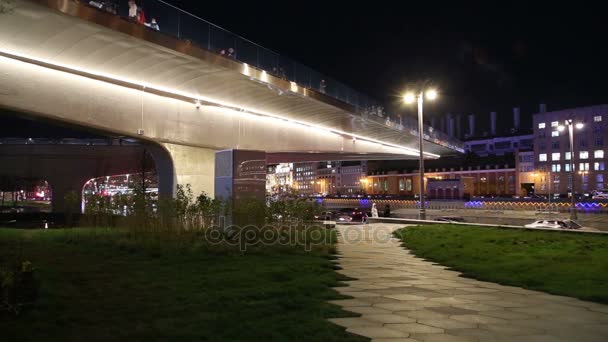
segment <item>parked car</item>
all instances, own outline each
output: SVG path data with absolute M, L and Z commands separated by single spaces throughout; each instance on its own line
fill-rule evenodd
M 574 221 L 570 220 L 538 220 L 534 222 L 526 225 L 523 227 L 530 228 L 539 228 L 560 229 L 579 229 L 583 227 Z
M 335 219 L 335 212 L 331 211 L 326 211 L 319 214 L 315 215 L 314 216 L 314 220 L 315 222 L 323 224 L 326 228 L 334 228 L 336 224 Z
M 359 208 L 346 208 L 340 210 L 336 215 L 334 220 L 338 223 L 365 223 L 367 220 L 367 216 L 366 212 Z
M 314 216 L 315 220 L 331 220 L 331 221 L 335 220 L 335 217 L 336 213 L 332 211 L 325 211 Z
M 592 195 L 592 199 L 597 200 L 608 200 L 608 189 L 601 189 L 603 190 L 598 190 L 593 192 Z

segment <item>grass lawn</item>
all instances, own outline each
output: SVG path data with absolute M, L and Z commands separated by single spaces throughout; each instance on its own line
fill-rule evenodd
M 608 304 L 608 236 L 560 232 L 553 232 L 447 225 L 411 227 L 399 230 L 395 233 L 403 241 L 405 246 L 418 256 L 453 268 L 472 278 L 516 286 Z
M 260 247 L 244 254 L 229 248 L 216 250 L 192 243 L 191 247 L 164 251 L 162 241 L 158 241 L 158 248 L 130 243 L 128 239 L 109 238 L 114 232 L 79 229 L 65 230 L 24 230 L 0 229 L 0 265 L 18 254 L 32 262 L 40 287 L 40 295 L 34 306 L 16 318 L 0 313 L 0 341 L 11 341 L 368 341 L 347 333 L 341 328 L 326 321 L 326 317 L 344 317 L 350 315 L 325 301 L 342 297 L 329 287 L 340 284 L 330 259 L 331 245 L 319 246 L 308 252 L 296 247 Z

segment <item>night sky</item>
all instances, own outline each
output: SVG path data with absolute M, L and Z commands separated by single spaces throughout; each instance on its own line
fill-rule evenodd
M 335 1 L 307 2 L 165 0 L 250 40 L 311 67 L 391 106 L 400 114 L 415 116 L 415 106 L 405 107 L 398 96 L 407 88 L 422 81 L 436 85 L 441 94 L 438 102 L 425 104 L 425 117 L 442 116 L 449 112 L 462 115 L 462 131 L 466 130 L 466 114 L 476 114 L 478 131 L 487 130 L 490 111 L 498 111 L 498 127 L 507 130 L 512 126 L 512 107 L 521 107 L 522 128 L 531 126 L 531 114 L 538 112 L 538 103 L 546 103 L 549 110 L 608 103 L 608 14 L 603 8 L 571 2 L 566 8 L 553 1 L 550 6 L 532 5 L 523 3 L 500 7 L 491 2 L 482 4 L 456 2 L 447 6 L 440 2 L 427 1 L 419 5 L 408 2 L 341 2 Z M 155 0 L 138 0 L 145 7 Z
M 608 93 L 605 85 L 608 81 L 608 23 L 604 9 L 569 2 L 568 7 L 559 7 L 558 2 L 551 2 L 549 6 L 533 6 L 523 3 L 504 8 L 487 1 L 484 5 L 455 2 L 447 7 L 440 2 L 426 1 L 424 5 L 414 5 L 410 2 L 335 2 L 254 2 L 169 0 L 174 4 L 194 13 L 205 19 L 318 70 L 380 100 L 398 103 L 398 95 L 410 84 L 423 80 L 437 85 L 441 92 L 441 101 L 428 107 L 427 116 L 448 113 L 477 114 L 480 126 L 492 110 L 499 112 L 499 124 L 511 124 L 511 107 L 522 107 L 522 125 L 526 125 L 540 102 L 546 102 L 549 110 L 608 103 Z M 406 112 L 413 113 L 413 109 L 402 108 Z

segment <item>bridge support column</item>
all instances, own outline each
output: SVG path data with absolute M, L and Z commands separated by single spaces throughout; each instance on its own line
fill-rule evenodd
M 82 209 L 82 191 L 86 182 L 93 177 L 92 175 L 88 176 L 84 176 L 75 172 L 68 172 L 49 176 L 45 178 L 49 182 L 52 192 L 52 199 L 51 206 L 53 212 L 64 212 L 80 213 Z M 75 195 L 73 203 L 66 201 L 66 197 L 69 193 L 73 193 Z
M 160 153 L 152 151 L 153 157 L 156 163 L 159 180 L 159 196 L 174 196 L 177 183 L 184 186 L 189 184 L 195 198 L 204 192 L 211 197 L 215 197 L 214 190 L 215 158 L 215 150 L 165 143 L 163 145 L 168 152 L 170 159 L 164 158 Z
M 239 150 L 224 150 L 216 152 L 215 157 L 215 196 L 219 199 L 231 199 L 237 201 L 241 199 L 252 199 L 265 200 L 266 172 L 266 153 L 261 151 Z

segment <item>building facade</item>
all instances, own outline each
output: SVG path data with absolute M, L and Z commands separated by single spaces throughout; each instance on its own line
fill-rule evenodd
M 535 168 L 534 173 L 538 180 L 541 189 L 537 188 L 537 193 L 565 194 L 573 191 L 581 194 L 590 193 L 597 189 L 606 188 L 606 144 L 608 140 L 608 131 L 606 127 L 608 116 L 608 105 L 600 105 L 540 113 L 533 115 Z M 573 155 L 571 155 L 568 127 L 564 126 L 567 120 L 573 120 Z
M 481 166 L 456 169 L 452 168 L 447 171 L 436 169 L 425 170 L 425 194 L 432 198 L 443 199 L 458 199 L 477 196 L 512 196 L 516 194 L 516 169 L 497 165 L 492 166 L 488 165 L 483 168 Z M 408 173 L 388 172 L 384 174 L 372 175 L 367 176 L 364 181 L 364 188 L 366 193 L 372 195 L 394 195 L 408 197 L 415 197 L 420 191 L 418 171 Z M 434 186 L 429 186 L 430 180 L 463 180 L 458 182 L 432 182 Z
M 503 155 L 509 153 L 513 153 L 519 149 L 532 149 L 534 144 L 534 134 L 525 134 L 523 135 L 518 135 L 498 137 L 482 138 L 473 140 L 465 141 L 465 150 L 476 154 L 480 156 L 497 155 Z
M 268 167 L 268 178 L 267 191 L 271 193 L 284 188 L 290 188 L 303 195 L 312 195 L 316 194 L 327 195 L 356 194 L 362 192 L 361 180 L 365 178 L 367 170 L 366 161 L 354 162 L 326 161 L 328 162 L 313 162 L 272 165 Z
M 294 163 L 283 163 L 268 167 L 266 175 L 267 179 L 266 186 L 266 192 L 276 194 L 281 193 L 288 192 L 292 190 L 294 185 Z

